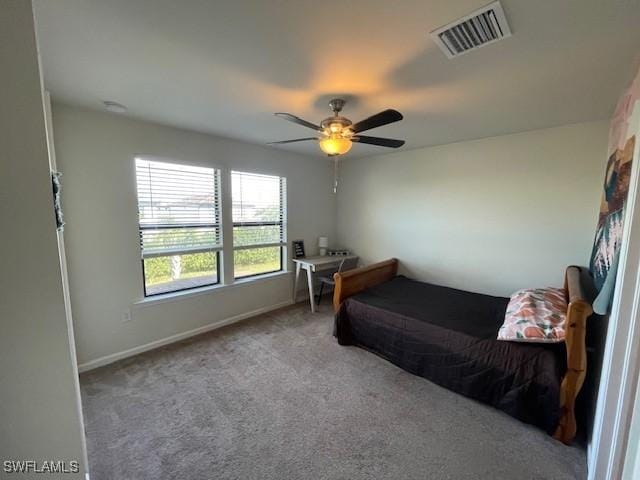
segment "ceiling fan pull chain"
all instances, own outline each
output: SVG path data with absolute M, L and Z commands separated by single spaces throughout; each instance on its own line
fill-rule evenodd
M 334 178 L 333 193 L 337 195 L 338 181 L 338 156 L 333 157 L 334 165 Z

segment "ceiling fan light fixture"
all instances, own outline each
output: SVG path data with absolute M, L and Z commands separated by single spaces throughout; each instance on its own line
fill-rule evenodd
M 341 135 L 331 135 L 331 136 L 324 138 L 319 141 L 319 145 L 321 149 L 325 154 L 330 155 L 341 155 L 345 154 L 350 151 L 352 146 L 352 142 L 350 139 L 342 137 Z
M 309 122 L 289 113 L 279 112 L 274 114 L 283 119 L 297 124 L 314 131 L 317 136 L 282 141 L 270 142 L 269 145 L 277 145 L 311 141 L 317 141 L 321 150 L 329 156 L 343 155 L 349 152 L 352 147 L 352 142 L 367 144 L 390 148 L 400 148 L 405 142 L 401 140 L 361 135 L 362 132 L 400 121 L 404 118 L 401 113 L 392 109 L 385 110 L 353 124 L 351 120 L 339 115 L 345 103 L 344 99 L 334 99 L 328 102 L 334 114 L 317 124 Z

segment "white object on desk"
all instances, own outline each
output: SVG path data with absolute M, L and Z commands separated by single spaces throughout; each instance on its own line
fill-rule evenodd
M 318 242 L 320 254 L 321 256 L 325 256 L 326 255 L 329 241 L 327 236 L 323 236 L 319 237 L 319 244 Z
M 352 255 L 338 257 L 334 256 L 323 256 L 292 259 L 296 266 L 294 285 L 293 298 L 295 304 L 297 297 L 297 289 L 301 270 L 305 270 L 307 275 L 308 288 L 310 304 L 312 313 L 314 313 L 315 309 L 313 279 L 313 273 L 323 270 L 326 270 L 334 266 L 338 267 L 341 262 L 345 259 L 358 257 L 354 255 Z

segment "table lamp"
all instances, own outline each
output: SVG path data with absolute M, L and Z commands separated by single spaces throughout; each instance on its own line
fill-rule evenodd
M 328 243 L 328 237 L 326 236 L 321 236 L 320 235 L 318 245 L 319 245 L 320 255 L 324 257 L 327 253 Z

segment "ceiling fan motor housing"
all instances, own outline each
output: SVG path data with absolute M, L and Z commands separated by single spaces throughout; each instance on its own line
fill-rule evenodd
M 339 133 L 351 126 L 352 122 L 348 118 L 337 115 L 324 119 L 321 123 L 321 127 L 328 133 Z
M 343 108 L 346 102 L 344 99 L 337 98 L 329 101 L 329 105 L 332 111 L 337 115 L 339 114 L 339 113 Z
M 344 106 L 346 101 L 339 98 L 329 100 L 329 105 L 334 113 L 334 116 L 324 119 L 320 125 L 327 135 L 338 135 L 342 133 L 346 134 L 351 133 L 346 129 L 353 124 L 348 118 L 339 115 Z

